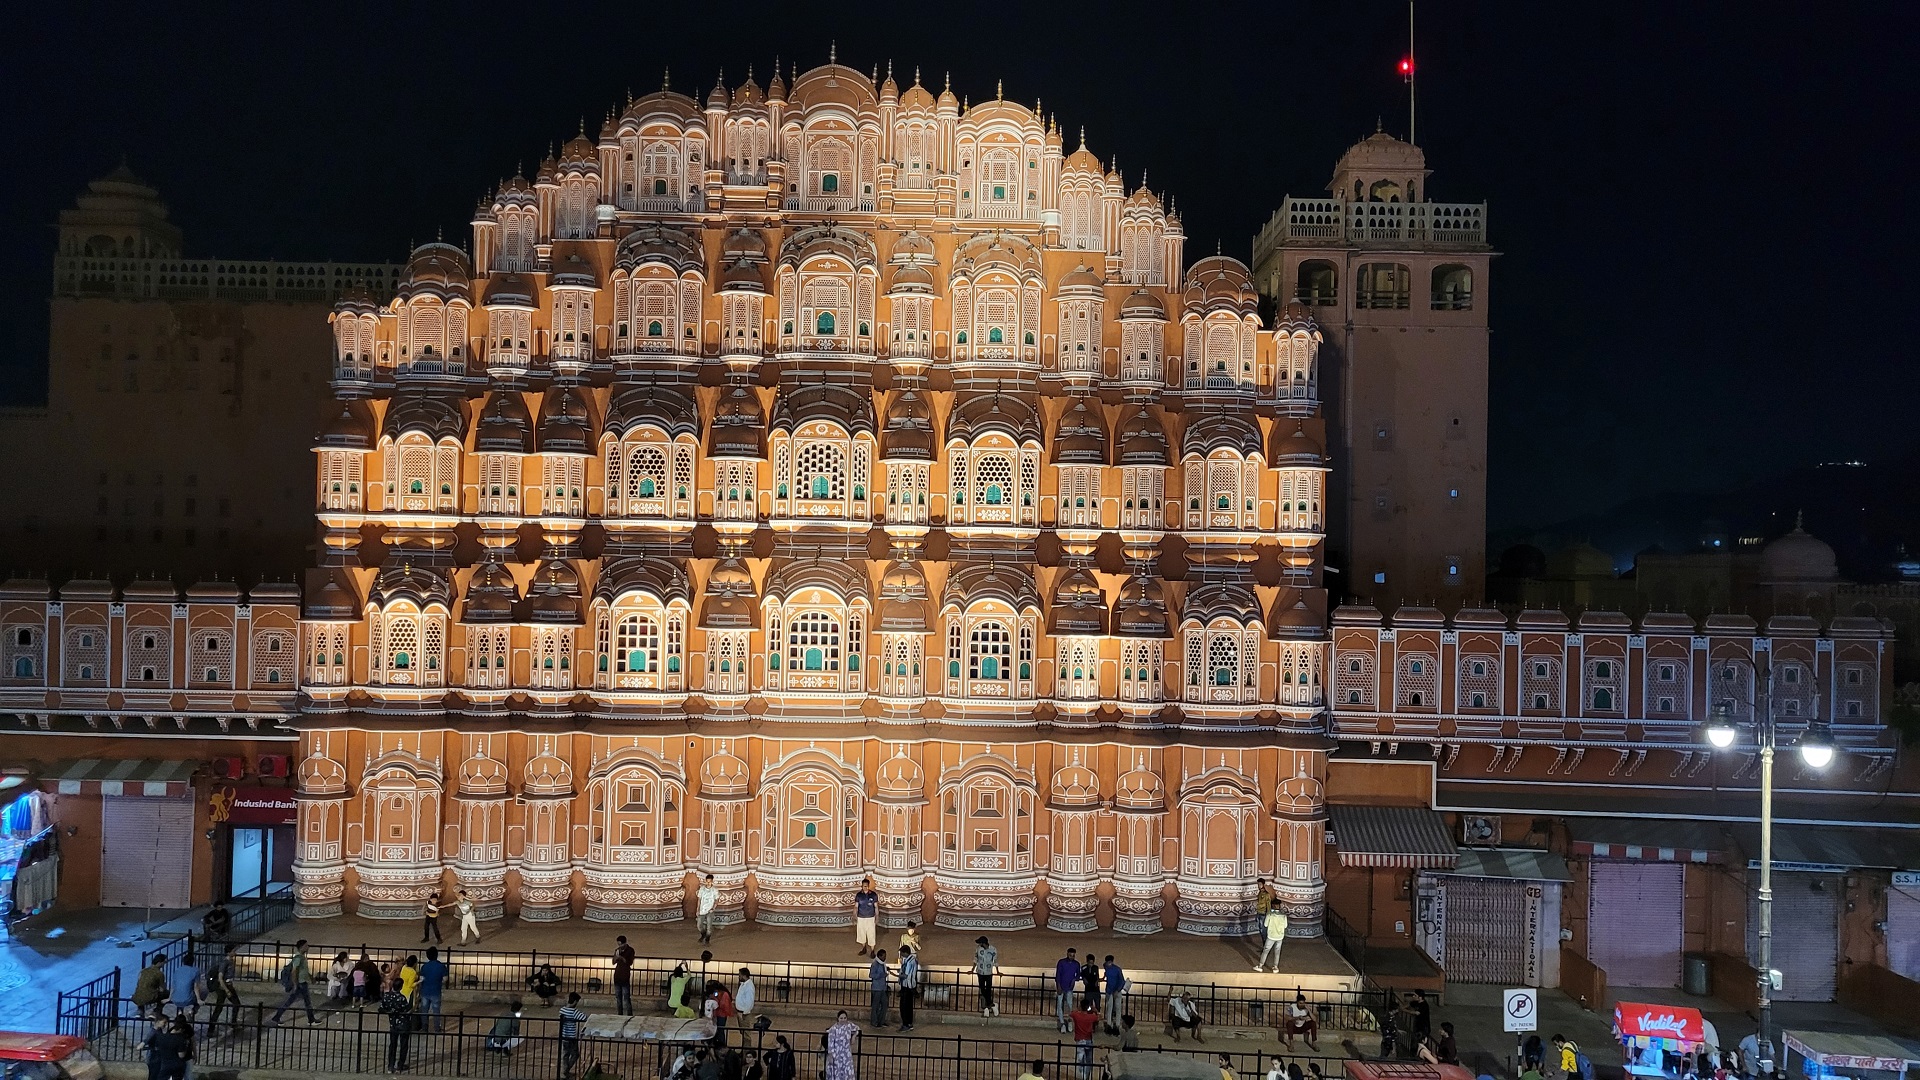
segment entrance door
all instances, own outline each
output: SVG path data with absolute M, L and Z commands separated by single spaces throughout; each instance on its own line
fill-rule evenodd
M 267 829 L 234 827 L 231 831 L 230 900 L 259 897 L 265 881 L 265 871 L 270 844 L 270 834 Z
M 1526 986 L 1526 902 L 1524 882 L 1514 880 L 1447 876 L 1445 883 L 1445 974 L 1449 981 L 1497 983 L 1509 986 Z
M 1887 895 L 1888 903 L 1886 938 L 1888 949 L 1890 971 L 1909 979 L 1920 980 L 1920 874 L 1901 873 L 1894 875 L 1894 882 Z
M 1608 986 L 1675 987 L 1680 986 L 1683 943 L 1684 865 L 1679 863 L 1591 861 L 1587 957 L 1606 972 Z
M 191 798 L 179 799 L 158 797 L 102 796 L 102 844 L 101 905 L 109 907 L 150 907 L 160 909 L 184 909 L 190 906 L 193 848 L 194 803 Z
M 1772 877 L 1773 900 L 1772 966 L 1783 973 L 1783 986 L 1774 1000 L 1826 1002 L 1835 999 L 1838 957 L 1841 875 L 1835 873 L 1775 872 Z M 1758 966 L 1758 872 L 1750 873 L 1747 935 L 1749 962 Z

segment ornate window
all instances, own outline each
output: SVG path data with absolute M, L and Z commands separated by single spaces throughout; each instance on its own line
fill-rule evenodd
M 474 626 L 467 629 L 467 685 L 477 688 L 503 689 L 510 685 L 509 654 L 510 630 L 504 626 Z
M 1165 470 L 1157 467 L 1126 467 L 1122 471 L 1121 525 L 1122 529 L 1157 531 L 1164 527 L 1165 513 Z
M 1430 653 L 1402 654 L 1399 659 L 1396 681 L 1397 706 L 1401 708 L 1431 710 L 1438 708 L 1437 677 L 1437 662 Z
M 1530 712 L 1557 712 L 1561 706 L 1560 660 L 1556 657 L 1532 656 L 1523 659 L 1521 686 L 1523 708 Z
M 293 633 L 288 630 L 268 629 L 254 631 L 251 670 L 251 677 L 255 685 L 268 687 L 283 686 L 291 690 L 295 682 L 296 664 Z
M 1373 674 L 1374 655 L 1370 652 L 1353 651 L 1339 653 L 1335 666 L 1335 681 L 1336 705 L 1372 707 L 1374 703 L 1375 686 Z
M 1183 653 L 1186 681 L 1185 701 L 1199 703 L 1251 703 L 1257 699 L 1258 631 L 1221 618 L 1207 627 L 1191 627 L 1185 632 Z
M 212 685 L 231 685 L 233 678 L 233 641 L 231 632 L 224 630 L 195 630 L 189 632 L 189 683 Z
M 65 647 L 63 651 L 66 681 L 81 683 L 104 682 L 107 675 L 107 655 L 106 630 L 104 626 L 84 625 L 67 629 Z
M 1156 702 L 1162 699 L 1163 644 L 1156 640 L 1124 640 L 1121 645 L 1120 698 L 1124 701 Z
M 310 624 L 308 630 L 308 682 L 320 685 L 345 685 L 348 681 L 348 627 L 340 624 Z
M 1490 654 L 1466 654 L 1459 660 L 1459 704 L 1461 708 L 1499 710 L 1501 701 L 1500 665 L 1498 657 Z

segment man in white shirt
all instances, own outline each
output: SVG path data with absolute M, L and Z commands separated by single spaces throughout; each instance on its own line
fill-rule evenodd
M 1196 1042 L 1204 1042 L 1201 1022 L 1197 1006 L 1193 1001 L 1190 991 L 1182 990 L 1180 994 L 1170 1000 L 1165 1034 L 1175 1042 L 1179 1042 L 1179 1032 L 1184 1029 L 1192 1031 Z
M 705 877 L 697 892 L 697 913 L 696 920 L 700 944 L 709 944 L 711 940 L 719 891 L 713 874 L 709 873 Z
M 753 1020 L 752 1014 L 756 1001 L 756 990 L 749 967 L 741 967 L 739 971 L 740 980 L 734 994 L 734 1005 L 739 1026 L 743 1033 L 750 1030 Z
M 1282 946 L 1287 932 L 1289 921 L 1284 911 L 1278 904 L 1269 909 L 1264 919 L 1265 938 L 1262 952 L 1253 967 L 1255 971 L 1264 970 L 1271 956 L 1272 971 L 1279 972 L 1278 963 Z

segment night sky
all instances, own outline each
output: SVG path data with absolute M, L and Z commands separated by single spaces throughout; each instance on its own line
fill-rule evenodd
M 917 65 L 932 88 L 951 70 L 956 94 L 1044 101 L 1074 142 L 1083 124 L 1093 151 L 1176 198 L 1194 259 L 1216 248 L 1246 260 L 1252 236 L 1287 195 L 1320 196 L 1339 154 L 1376 125 L 1405 136 L 1405 4 L 1391 0 L 1306 4 L 926 4 L 915 0 L 861 19 L 819 4 L 626 3 L 586 17 L 581 4 L 318 4 L 184 8 L 17 4 L 0 55 L 9 197 L 0 232 L 0 394 L 11 404 L 42 397 L 54 219 L 88 181 L 125 159 L 169 204 L 190 256 L 402 261 L 410 240 L 465 239 L 474 198 L 522 162 L 529 174 L 548 148 L 625 98 L 657 88 L 667 65 L 675 88 L 704 95 L 718 70 L 766 83 L 774 59 L 815 66 L 835 40 L 841 61 L 867 71 L 892 59 L 903 86 Z M 1493 240 L 1490 525 L 1544 524 L 1653 491 L 1730 486 L 1829 458 L 1882 457 L 1911 443 L 1920 391 L 1911 334 L 1917 169 L 1913 59 L 1920 13 L 1913 5 L 1423 3 L 1419 9 L 1419 133 L 1439 201 L 1486 201 Z

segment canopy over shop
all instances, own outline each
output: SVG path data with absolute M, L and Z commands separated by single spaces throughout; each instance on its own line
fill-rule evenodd
M 1783 1033 L 1788 1071 L 1794 1071 L 1797 1054 L 1799 1072 L 1810 1080 L 1871 1072 L 1903 1073 L 1908 1069 L 1920 1067 L 1920 1045 L 1886 1036 L 1788 1030 Z

